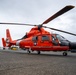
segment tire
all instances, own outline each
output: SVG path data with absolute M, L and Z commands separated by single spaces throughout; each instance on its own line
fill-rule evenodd
M 38 51 L 38 54 L 40 54 L 40 51 Z
M 28 49 L 27 52 L 29 55 L 31 53 Z
M 2 49 L 5 50 L 5 48 Z
M 63 52 L 63 56 L 67 56 L 67 52 Z

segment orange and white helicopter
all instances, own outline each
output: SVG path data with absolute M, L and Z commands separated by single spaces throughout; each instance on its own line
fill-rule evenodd
M 0 24 L 6 25 L 4 24 L 9 25 L 22 25 L 35 26 L 27 33 L 25 34 L 27 35 L 23 35 L 25 36 L 20 39 L 14 40 L 12 40 L 10 33 L 8 28 L 6 31 L 6 41 L 3 37 L 2 40 L 3 46 L 4 48 L 7 47 L 11 48 L 12 45 L 19 46 L 19 48 L 24 49 L 22 50 L 26 50 L 30 53 L 32 51 L 37 51 L 39 55 L 41 51 L 63 51 L 63 55 L 66 56 L 67 55 L 67 51 L 70 51 L 72 49 L 76 49 L 76 43 L 74 42 L 70 42 L 70 41 L 66 39 L 62 36 L 58 34 L 54 34 L 49 32 L 43 29 L 45 28 L 49 28 L 49 29 L 61 32 L 72 35 L 76 36 L 76 34 L 75 34 L 65 31 L 53 28 L 45 26 L 42 25 L 46 24 L 54 19 L 59 16 L 70 10 L 76 6 L 69 5 L 67 6 L 66 6 L 62 9 L 56 13 L 46 20 L 41 24 L 37 25 L 18 23 L 4 23 L 0 22 Z

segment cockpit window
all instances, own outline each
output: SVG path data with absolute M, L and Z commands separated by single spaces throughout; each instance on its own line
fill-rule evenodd
M 49 36 L 42 36 L 42 41 L 49 41 Z
M 64 37 L 58 34 L 55 36 L 60 40 L 66 40 Z
M 53 36 L 52 35 L 52 40 L 55 41 L 57 39 Z

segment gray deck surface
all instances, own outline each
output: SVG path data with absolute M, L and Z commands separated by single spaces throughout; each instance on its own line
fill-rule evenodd
M 27 54 L 26 51 L 21 51 L 23 50 L 19 51 L 21 50 L 16 51 L 6 50 L 0 50 L 0 75 L 76 75 L 76 53 L 70 53 L 69 51 L 68 56 L 64 56 L 63 57 L 62 52 L 54 52 L 56 53 L 52 52 L 43 52 L 39 55 L 36 53 Z

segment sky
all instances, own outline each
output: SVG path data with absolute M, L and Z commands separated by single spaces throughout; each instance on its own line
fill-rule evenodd
M 57 12 L 64 7 L 68 5 L 71 5 L 76 6 L 76 0 L 0 0 L 0 22 L 11 22 L 20 23 L 33 24 L 37 24 L 37 25 L 42 23 L 48 18 Z M 45 26 L 51 27 L 63 30 L 74 33 L 76 34 L 76 7 L 74 8 L 73 9 L 58 17 L 47 24 Z M 31 27 L 27 26 L 22 26 L 21 24 L 21 26 L 5 25 L 0 25 L 0 46 L 2 46 L 2 42 L 1 38 L 3 37 L 6 38 L 6 29 L 9 29 L 13 40 L 18 39 L 22 37 L 27 33 L 25 32 L 29 32 L 32 27 L 31 25 Z M 76 36 L 74 36 L 70 35 L 55 31 L 48 29 L 44 29 L 46 30 L 53 33 L 57 33 L 63 36 L 67 39 L 73 42 L 76 42 Z

